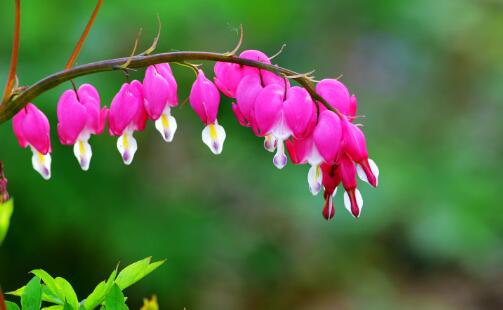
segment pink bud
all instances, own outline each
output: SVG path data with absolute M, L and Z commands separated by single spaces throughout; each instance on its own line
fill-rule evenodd
M 197 78 L 192 87 L 189 99 L 192 108 L 200 118 L 206 125 L 212 124 L 216 121 L 220 100 L 220 95 L 218 90 L 216 86 L 210 80 L 206 78 L 202 70 L 198 70 L 198 74 Z
M 354 117 L 356 113 L 356 97 L 352 98 L 350 95 L 349 91 L 344 84 L 337 80 L 333 79 L 324 79 L 317 84 L 316 88 L 316 92 L 322 97 L 333 107 L 337 109 L 342 113 L 347 116 Z
M 23 147 L 30 147 L 33 153 L 32 160 L 32 164 L 35 170 L 41 174 L 44 179 L 49 179 L 51 175 L 51 158 L 50 154 L 51 150 L 50 133 L 50 126 L 47 117 L 35 106 L 33 104 L 29 103 L 13 117 L 13 131 L 18 140 L 19 144 Z
M 152 65 L 147 68 L 143 82 L 143 93 L 145 101 L 145 109 L 149 119 L 156 120 L 160 118 L 166 106 L 172 107 L 178 105 L 177 88 L 177 84 L 168 63 Z
M 341 147 L 342 130 L 340 118 L 333 112 L 328 110 L 325 110 L 320 114 L 317 126 L 315 128 L 313 134 L 314 141 L 319 152 L 326 163 L 335 163 L 338 159 Z

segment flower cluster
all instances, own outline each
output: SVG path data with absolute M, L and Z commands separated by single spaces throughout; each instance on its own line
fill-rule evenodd
M 191 107 L 205 125 L 202 134 L 202 140 L 215 155 L 222 152 L 226 134 L 224 129 L 217 121 L 221 92 L 226 96 L 233 99 L 232 110 L 240 125 L 251 128 L 254 135 L 264 138 L 264 149 L 274 153 L 273 164 L 280 170 L 288 163 L 287 153 L 294 164 L 310 164 L 307 176 L 309 189 L 314 196 L 323 190 L 325 202 L 322 214 L 328 220 L 334 216 L 333 198 L 340 182 L 344 188 L 344 205 L 357 218 L 361 212 L 363 201 L 357 186 L 356 176 L 373 186 L 377 187 L 378 167 L 368 156 L 364 134 L 358 126 L 353 123 L 356 118 L 357 100 L 342 83 L 334 79 L 325 79 L 316 84 L 316 93 L 330 105 L 332 109 L 315 100 L 305 88 L 290 85 L 288 78 L 266 70 L 230 62 L 217 62 L 214 67 L 215 76 L 213 81 L 207 78 L 202 70 L 197 70 L 197 77 L 192 86 L 189 99 Z M 133 134 L 144 129 L 148 120 L 155 121 L 155 127 L 166 142 L 172 142 L 178 125 L 171 110 L 178 105 L 177 83 L 168 63 L 149 65 L 142 82 L 136 80 L 123 84 L 108 108 L 101 106 L 99 93 L 91 84 L 84 84 L 77 90 L 66 90 L 59 100 L 57 110 L 58 121 L 57 130 L 60 142 L 66 145 L 73 145 L 74 154 L 83 170 L 88 170 L 92 155 L 90 136 L 102 133 L 107 122 L 110 135 L 118 137 L 117 147 L 125 164 L 129 165 L 132 161 L 138 146 Z M 49 121 L 33 104 L 29 104 L 13 118 L 13 129 L 22 147 L 31 147 L 33 167 L 46 179 L 50 178 L 51 150 Z M 271 64 L 269 57 L 260 51 L 248 50 L 240 53 L 239 58 Z

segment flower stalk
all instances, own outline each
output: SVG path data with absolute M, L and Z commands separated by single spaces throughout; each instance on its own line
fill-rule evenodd
M 13 43 L 11 60 L 9 72 L 7 80 L 7 83 L 5 88 L 2 102 L 4 103 L 8 101 L 12 93 L 16 78 L 16 74 L 18 59 L 19 44 L 20 30 L 20 0 L 15 0 L 15 17 L 14 36 Z

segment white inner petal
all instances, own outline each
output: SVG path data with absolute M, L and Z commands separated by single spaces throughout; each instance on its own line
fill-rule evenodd
M 283 140 L 278 139 L 277 144 L 277 149 L 273 159 L 273 163 L 278 169 L 282 169 L 286 166 L 287 162 L 287 158 L 285 153 Z
M 350 198 L 347 192 L 344 192 L 344 205 L 346 209 L 347 209 L 350 214 L 352 214 L 351 209 L 351 203 Z
M 271 135 L 266 135 L 264 141 L 264 148 L 268 151 L 270 152 L 274 152 L 276 148 L 277 142 L 277 140 L 275 136 Z
M 376 179 L 376 186 L 378 185 L 379 169 L 377 165 L 373 160 L 369 158 L 368 160 L 369 166 Z
M 322 177 L 323 177 L 321 169 L 319 165 L 312 165 L 309 170 L 308 175 L 308 180 L 310 192 L 314 195 L 317 195 L 321 189 L 322 185 Z
M 133 136 L 133 131 L 128 129 L 124 131 L 123 135 L 120 136 L 117 142 L 117 147 L 121 155 L 123 160 L 126 165 L 130 165 L 132 161 L 137 150 L 137 143 L 134 137 Z
M 90 144 L 88 143 L 89 137 L 89 135 L 81 135 L 74 145 L 73 149 L 74 153 L 74 154 L 82 169 L 82 170 L 87 171 L 89 168 L 90 162 L 92 155 L 92 150 Z
M 35 148 L 31 147 L 33 153 L 32 160 L 32 164 L 34 169 L 46 180 L 50 179 L 51 175 L 51 161 L 52 161 L 50 153 L 48 153 L 44 155 L 36 150 Z
M 365 172 L 364 171 L 361 165 L 360 164 L 356 164 L 357 172 L 358 177 L 363 181 L 368 183 L 368 179 Z
M 221 154 L 223 147 L 224 142 L 226 138 L 226 134 L 224 128 L 219 125 L 217 121 L 214 122 L 216 123 L 208 125 L 203 129 L 202 134 L 202 140 L 210 149 L 215 155 Z
M 156 129 L 160 132 L 163 138 L 166 142 L 172 142 L 174 136 L 177 129 L 177 124 L 176 120 L 170 113 L 170 108 L 168 105 L 163 112 L 160 118 L 155 121 L 155 125 Z

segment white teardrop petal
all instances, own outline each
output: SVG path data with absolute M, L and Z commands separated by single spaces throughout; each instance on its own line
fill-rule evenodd
M 321 169 L 319 165 L 312 165 L 309 170 L 308 175 L 308 182 L 310 191 L 313 195 L 317 195 L 321 189 L 322 185 L 322 174 Z
M 347 192 L 344 192 L 344 205 L 346 209 L 347 209 L 350 214 L 352 214 L 351 209 L 351 203 L 350 198 Z
M 282 169 L 286 166 L 287 162 L 287 157 L 285 153 L 283 140 L 279 140 L 278 138 L 277 145 L 277 149 L 273 159 L 273 163 L 278 169 Z
M 202 132 L 202 140 L 210 149 L 215 155 L 221 154 L 223 147 L 224 142 L 226 138 L 226 134 L 224 128 L 216 122 L 213 124 L 207 125 Z
M 277 139 L 272 135 L 266 135 L 264 141 L 264 147 L 267 151 L 272 152 L 274 152 L 276 148 L 277 143 Z
M 368 160 L 369 166 L 376 179 L 376 187 L 378 183 L 379 172 L 379 169 L 377 165 L 373 160 L 369 158 Z
M 174 136 L 177 129 L 177 124 L 176 119 L 172 116 L 170 114 L 169 109 L 168 111 L 163 113 L 160 118 L 155 121 L 155 125 L 156 129 L 160 132 L 163 138 L 166 142 L 172 142 Z
M 363 207 L 363 199 L 361 194 L 359 190 L 357 189 L 355 189 L 355 195 L 359 210 L 360 210 L 360 214 L 361 216 L 361 212 Z
M 78 139 L 73 148 L 74 154 L 82 169 L 82 170 L 87 171 L 89 168 L 90 162 L 92 155 L 92 150 L 90 145 L 87 140 L 82 140 Z
M 33 155 L 32 158 L 32 164 L 34 169 L 46 180 L 50 179 L 51 175 L 51 163 L 52 161 L 50 153 L 45 154 L 45 155 L 37 151 L 36 149 L 32 148 Z
M 132 161 L 137 150 L 137 143 L 134 137 L 133 136 L 132 131 L 126 130 L 119 138 L 117 141 L 117 147 L 125 164 L 130 165 Z
M 363 181 L 369 184 L 368 179 L 361 165 L 360 164 L 356 164 L 357 172 L 358 177 Z

